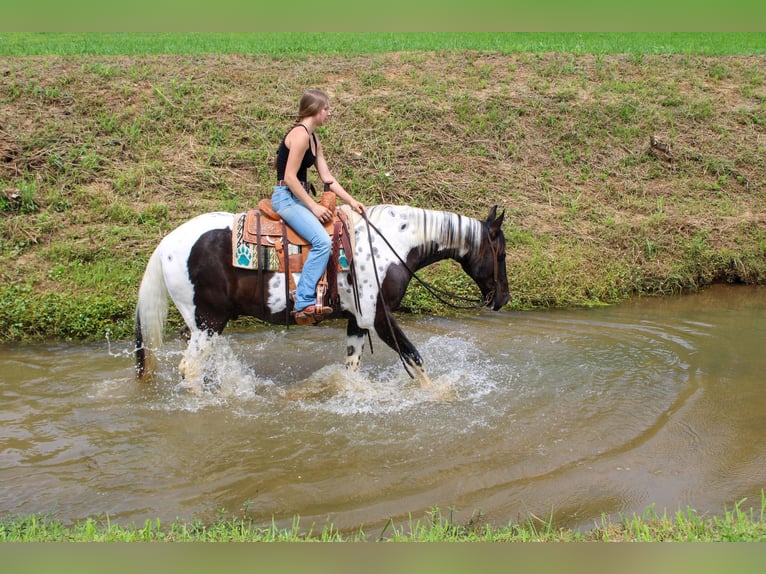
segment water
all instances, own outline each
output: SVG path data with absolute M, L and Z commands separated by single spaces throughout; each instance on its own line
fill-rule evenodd
M 365 353 L 359 374 L 344 371 L 345 324 L 332 322 L 309 328 L 271 328 L 232 333 L 216 342 L 217 390 L 197 396 L 176 389 L 182 341 L 169 340 L 162 358 L 160 379 L 146 386 L 135 381 L 129 342 L 87 344 L 69 343 L 0 347 L 0 483 L 0 514 L 46 513 L 66 522 L 107 514 L 112 522 L 141 524 L 146 518 L 212 520 L 224 513 L 245 516 L 263 524 L 288 524 L 298 514 L 303 526 L 333 524 L 340 529 L 377 533 L 389 519 L 421 518 L 436 505 L 464 523 L 471 519 L 501 525 L 536 514 L 563 526 L 588 528 L 605 516 L 640 514 L 649 504 L 671 513 L 689 506 L 702 513 L 720 513 L 744 498 L 758 506 L 766 475 L 766 394 L 762 391 L 766 365 L 766 288 L 719 286 L 699 294 L 667 299 L 643 299 L 603 309 L 538 312 L 471 313 L 457 318 L 404 318 L 401 326 L 422 353 L 436 389 L 422 390 L 406 376 L 395 354 L 374 337 L 375 354 Z

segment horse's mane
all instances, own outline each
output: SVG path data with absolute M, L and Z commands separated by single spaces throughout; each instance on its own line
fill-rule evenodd
M 427 246 L 440 250 L 452 250 L 461 255 L 470 250 L 478 249 L 481 245 L 482 233 L 482 227 L 481 222 L 475 219 L 450 212 L 431 210 L 406 206 L 379 205 L 373 207 L 371 214 L 379 215 L 380 221 L 384 222 L 388 219 L 383 214 L 387 212 L 398 216 L 397 236 L 403 240 L 410 236 L 412 242 L 408 247 Z

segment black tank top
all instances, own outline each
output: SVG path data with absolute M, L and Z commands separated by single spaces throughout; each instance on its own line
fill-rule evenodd
M 287 161 L 289 154 L 289 149 L 286 145 L 285 140 L 286 136 L 284 136 L 278 148 L 276 160 L 277 180 L 283 180 L 284 178 Z M 307 181 L 307 169 L 315 163 L 316 158 L 310 144 L 305 153 L 297 173 L 298 179 L 303 182 Z M 310 134 L 313 140 L 315 150 L 317 146 L 317 140 L 315 134 Z M 305 128 L 308 134 L 308 128 L 302 124 L 295 124 Z

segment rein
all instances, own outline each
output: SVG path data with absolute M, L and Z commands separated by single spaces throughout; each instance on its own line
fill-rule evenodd
M 386 320 L 395 345 L 397 353 L 404 368 L 410 378 L 415 378 L 408 366 L 403 353 L 399 345 L 392 322 L 391 312 L 386 303 L 382 293 L 382 289 L 376 263 L 374 256 L 374 249 L 372 243 L 372 236 L 370 232 L 370 226 L 388 243 L 386 239 L 374 225 L 368 219 L 366 213 L 362 210 L 362 216 L 366 222 L 368 229 L 368 241 L 370 249 L 370 254 L 372 261 L 372 265 L 375 276 L 378 289 L 378 297 L 383 307 Z M 368 338 L 372 353 L 372 339 L 368 330 Z M 395 254 L 397 253 L 391 248 Z

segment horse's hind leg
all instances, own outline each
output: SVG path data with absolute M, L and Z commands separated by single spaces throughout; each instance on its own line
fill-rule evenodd
M 359 369 L 361 362 L 361 357 L 364 347 L 364 342 L 365 338 L 368 334 L 368 330 L 359 327 L 355 317 L 350 316 L 347 327 L 347 353 L 345 365 L 348 370 L 355 371 Z
M 182 380 L 176 387 L 177 390 L 184 390 L 198 395 L 202 393 L 205 387 L 206 368 L 211 346 L 211 334 L 206 330 L 198 330 L 196 329 L 191 332 L 187 347 L 180 362 L 178 367 Z

